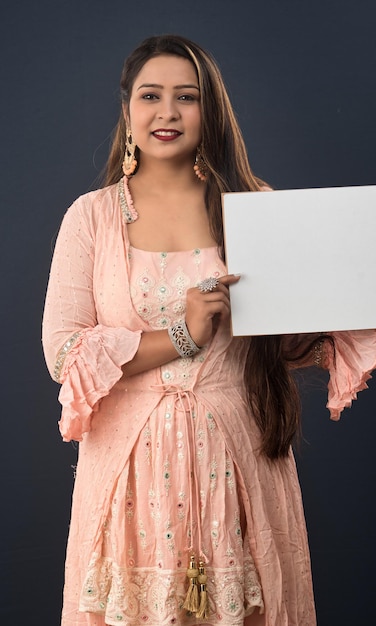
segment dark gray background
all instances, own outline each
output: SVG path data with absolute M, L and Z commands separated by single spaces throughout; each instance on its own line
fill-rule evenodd
M 56 424 L 59 416 L 58 388 L 48 377 L 40 346 L 40 324 L 53 240 L 66 207 L 79 195 L 94 187 L 108 152 L 109 136 L 118 116 L 118 83 L 124 57 L 146 36 L 170 31 L 186 35 L 210 50 L 218 60 L 246 138 L 251 163 L 256 173 L 278 188 L 375 184 L 376 104 L 375 0 L 327 0 L 191 1 L 45 0 L 4 2 L 0 4 L 1 86 L 1 299 L 2 414 L 1 423 L 1 540 L 0 623 L 57 626 L 59 622 L 65 541 L 67 535 L 75 453 L 73 445 L 61 443 Z M 374 381 L 338 424 L 329 421 L 325 401 L 325 374 L 302 378 L 304 440 L 298 458 L 310 539 L 319 626 L 351 626 L 374 620 L 376 512 L 374 503 L 376 386 Z M 317 292 L 317 306 L 328 306 Z

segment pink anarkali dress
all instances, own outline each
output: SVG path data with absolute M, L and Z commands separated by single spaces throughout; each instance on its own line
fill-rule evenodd
M 207 579 L 208 617 L 205 623 L 217 626 L 243 626 L 245 619 L 270 626 L 312 626 L 316 624 L 309 555 L 301 496 L 293 455 L 273 462 L 260 453 L 260 436 L 244 397 L 243 369 L 250 338 L 232 338 L 227 324 L 220 325 L 211 342 L 193 358 L 178 358 L 166 365 L 132 377 L 123 377 L 122 366 L 135 356 L 142 333 L 165 328 L 184 317 L 186 290 L 208 276 L 221 276 L 227 271 L 215 248 L 155 253 L 132 248 L 127 237 L 127 224 L 137 218 L 125 179 L 121 183 L 82 196 L 70 207 L 63 221 L 55 249 L 46 301 L 43 329 L 44 352 L 52 377 L 62 384 L 59 398 L 63 408 L 60 428 L 64 441 L 80 441 L 67 554 L 62 626 L 145 625 L 149 626 L 190 625 L 204 622 L 182 607 L 190 584 L 186 574 L 191 554 L 202 561 Z M 351 333 L 334 333 L 336 361 L 329 354 L 329 408 L 334 419 L 365 385 L 376 362 L 376 331 L 360 331 Z

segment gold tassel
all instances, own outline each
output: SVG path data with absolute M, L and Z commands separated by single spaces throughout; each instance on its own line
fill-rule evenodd
M 192 613 L 196 613 L 199 608 L 198 576 L 200 571 L 196 567 L 195 557 L 193 554 L 190 558 L 190 562 L 189 567 L 187 570 L 187 576 L 190 580 L 190 584 L 187 593 L 183 606 L 186 610 Z
M 204 562 L 200 560 L 199 564 L 199 568 L 198 583 L 200 587 L 200 605 L 196 614 L 196 618 L 203 619 L 207 619 L 209 616 L 209 606 L 207 590 L 207 576 L 205 572 Z

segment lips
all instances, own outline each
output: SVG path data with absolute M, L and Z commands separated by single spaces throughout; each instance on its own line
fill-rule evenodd
M 171 141 L 179 137 L 182 133 L 174 129 L 157 129 L 151 133 L 157 139 L 163 141 Z

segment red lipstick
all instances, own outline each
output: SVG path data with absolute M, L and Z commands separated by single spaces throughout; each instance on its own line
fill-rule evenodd
M 157 139 L 161 141 L 172 141 L 178 138 L 182 133 L 174 129 L 166 129 L 160 128 L 162 129 L 157 129 L 151 133 Z

